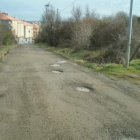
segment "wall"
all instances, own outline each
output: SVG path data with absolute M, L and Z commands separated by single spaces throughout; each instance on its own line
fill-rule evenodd
M 25 38 L 33 38 L 33 26 L 25 26 Z M 30 34 L 29 32 L 30 30 Z
M 16 21 L 12 21 L 11 25 L 12 27 L 12 31 L 16 37 L 17 35 L 18 37 L 18 22 Z
M 17 27 L 18 25 L 18 36 L 16 37 L 24 37 L 24 25 L 22 23 L 18 23 Z

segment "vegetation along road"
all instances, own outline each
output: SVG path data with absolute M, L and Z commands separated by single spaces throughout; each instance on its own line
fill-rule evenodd
M 102 74 L 93 72 L 88 69 L 66 60 L 61 57 L 56 55 L 51 52 L 46 51 L 34 45 L 18 45 L 17 47 L 13 48 L 7 56 L 5 56 L 0 64 L 0 140 L 140 140 L 140 86 L 135 84 L 129 83 L 128 81 L 118 80 L 105 76 Z

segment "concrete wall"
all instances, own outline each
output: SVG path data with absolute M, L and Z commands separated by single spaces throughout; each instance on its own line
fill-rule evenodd
M 18 22 L 16 21 L 12 21 L 11 25 L 12 27 L 12 31 L 16 37 L 17 35 L 18 37 Z
M 36 38 L 39 32 L 39 29 L 37 28 L 33 28 L 33 39 L 37 39 Z
M 22 44 L 26 43 L 26 39 L 23 37 L 19 37 L 18 39 L 18 43 L 21 44 Z
M 22 23 L 18 23 L 17 25 L 18 29 L 18 33 L 17 37 L 24 37 L 24 25 Z
M 26 40 L 28 38 L 33 38 L 33 26 L 24 26 L 25 34 L 25 36 Z

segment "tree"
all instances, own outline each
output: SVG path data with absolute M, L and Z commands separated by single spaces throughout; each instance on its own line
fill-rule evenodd
M 71 13 L 74 20 L 74 21 L 79 22 L 82 18 L 82 11 L 81 7 L 74 7 L 73 6 L 72 11 Z
M 86 12 L 84 17 L 82 17 L 82 12 L 80 7 L 76 7 L 75 9 L 75 6 L 72 10 L 73 19 L 75 19 L 75 21 L 74 25 L 72 29 L 72 33 L 71 37 L 74 48 L 77 51 L 83 49 L 89 49 L 89 48 L 91 44 L 91 39 L 92 33 L 96 27 L 97 25 L 97 20 L 98 22 L 97 18 L 95 18 L 94 14 L 91 12 L 90 11 L 88 7 L 86 7 Z
M 48 45 L 56 46 L 58 44 L 57 35 L 57 30 L 58 30 L 61 23 L 61 20 L 60 15 L 58 11 L 56 13 L 56 11 L 53 6 L 49 6 L 48 8 L 47 6 L 46 12 L 44 12 L 43 16 L 42 14 L 41 26 L 41 30 L 37 39 L 37 42 L 41 42 L 39 41 L 46 43 L 50 44 Z
M 5 23 L 4 25 L 1 18 L 2 14 L 0 12 L 0 47 L 2 47 L 4 45 L 11 45 L 15 40 L 14 36 L 11 30 L 5 26 Z

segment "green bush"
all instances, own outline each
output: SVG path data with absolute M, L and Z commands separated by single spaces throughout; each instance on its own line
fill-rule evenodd
M 15 41 L 14 35 L 12 34 L 11 30 L 8 29 L 3 25 L 1 23 L 0 28 L 0 46 L 6 45 L 5 46 L 13 44 Z

